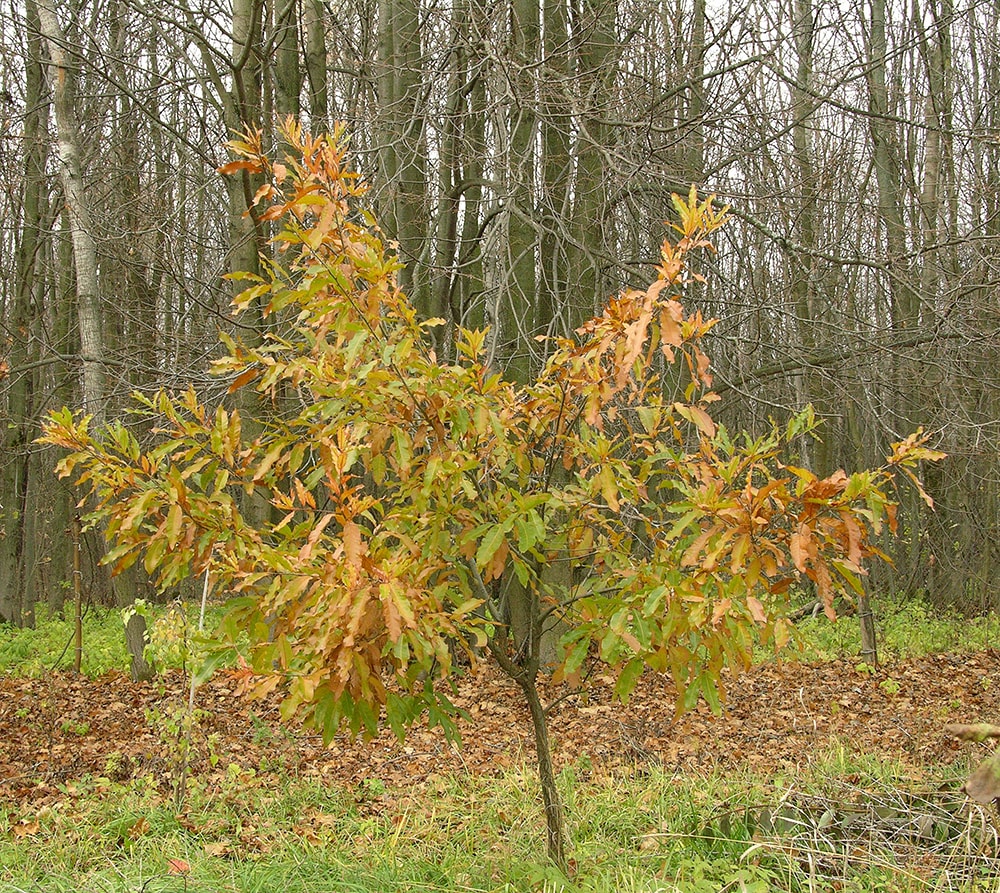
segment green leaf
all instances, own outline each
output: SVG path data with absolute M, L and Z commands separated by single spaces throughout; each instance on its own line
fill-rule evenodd
M 645 617 L 649 618 L 659 613 L 662 605 L 667 595 L 668 591 L 667 587 L 662 585 L 656 587 L 649 592 L 644 600 L 642 612 Z
M 480 567 L 486 567 L 493 558 L 503 543 L 505 538 L 505 533 L 502 527 L 498 525 L 489 529 L 481 541 L 477 550 L 476 557 L 476 564 Z
M 615 694 L 623 704 L 627 702 L 645 668 L 645 663 L 642 658 L 636 657 L 627 662 L 619 673 L 615 683 Z
M 722 710 L 719 689 L 719 681 L 710 671 L 704 671 L 697 679 L 697 687 L 709 707 L 715 715 L 720 715 Z
M 567 653 L 563 663 L 563 669 L 566 674 L 572 674 L 579 670 L 588 655 L 591 643 L 591 639 L 589 635 L 583 635 L 575 641 L 570 649 Z
M 226 648 L 213 651 L 200 662 L 192 674 L 192 681 L 195 686 L 199 686 L 207 682 L 219 667 L 234 662 L 237 655 L 235 648 Z

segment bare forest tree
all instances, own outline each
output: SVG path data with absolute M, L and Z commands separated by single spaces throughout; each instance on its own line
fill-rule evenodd
M 729 427 L 750 431 L 811 401 L 823 421 L 822 438 L 808 447 L 819 470 L 873 465 L 888 442 L 923 424 L 952 458 L 925 472 L 938 509 L 907 496 L 903 537 L 872 589 L 925 594 L 940 603 L 978 610 L 998 606 L 992 589 L 1000 521 L 1000 308 L 995 285 L 1000 266 L 1000 0 L 866 0 L 861 6 L 825 0 L 501 0 L 178 0 L 156 5 L 124 0 L 17 0 L 0 15 L 2 169 L 0 405 L 4 458 L 0 474 L 0 618 L 30 624 L 38 600 L 58 608 L 66 586 L 71 498 L 48 473 L 53 458 L 33 443 L 41 414 L 63 403 L 85 404 L 97 419 L 114 417 L 129 391 L 193 382 L 214 400 L 224 400 L 225 384 L 202 377 L 219 329 L 260 340 L 278 320 L 230 314 L 227 272 L 258 270 L 269 232 L 252 207 L 258 182 L 217 175 L 231 133 L 257 129 L 273 135 L 276 121 L 289 114 L 317 131 L 345 120 L 378 218 L 406 266 L 399 275 L 424 315 L 444 320 L 435 333 L 439 359 L 452 357 L 454 325 L 489 326 L 492 362 L 525 379 L 546 360 L 546 336 L 568 333 L 611 291 L 647 279 L 675 193 L 695 184 L 729 202 L 736 219 L 723 234 L 701 305 L 720 320 L 714 332 L 715 377 Z M 241 406 L 249 424 L 266 426 L 275 406 Z

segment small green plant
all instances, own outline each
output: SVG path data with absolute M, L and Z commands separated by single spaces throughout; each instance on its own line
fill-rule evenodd
M 115 751 L 110 754 L 106 758 L 103 772 L 106 777 L 113 778 L 119 775 L 124 765 L 125 761 L 122 753 Z
M 65 735 L 84 736 L 90 731 L 90 724 L 84 721 L 68 720 L 64 720 L 60 725 L 61 732 Z
M 888 695 L 893 696 L 897 694 L 901 689 L 901 684 L 890 676 L 879 683 L 880 688 Z
M 876 673 L 875 667 L 865 662 L 858 662 L 855 666 L 856 671 L 860 674 L 870 676 Z
M 200 722 L 208 715 L 206 711 L 186 705 L 169 705 L 162 709 L 158 707 L 147 710 L 146 719 L 151 728 L 156 732 L 160 742 L 162 753 L 166 762 L 176 811 L 183 811 L 187 788 L 190 765 L 195 752 L 194 733 L 200 726 Z M 207 757 L 211 763 L 211 746 Z

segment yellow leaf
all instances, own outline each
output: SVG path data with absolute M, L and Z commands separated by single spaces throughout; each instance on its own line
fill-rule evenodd
M 169 549 L 173 550 L 177 544 L 183 524 L 183 512 L 179 503 L 173 503 L 169 511 L 167 519 L 165 532 Z
M 599 477 L 600 481 L 602 494 L 609 508 L 614 512 L 618 512 L 620 507 L 618 496 L 618 489 L 612 468 L 606 465 L 602 469 Z

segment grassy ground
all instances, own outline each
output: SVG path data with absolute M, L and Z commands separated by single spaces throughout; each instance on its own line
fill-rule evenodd
M 183 812 L 178 814 L 163 779 L 150 771 L 116 783 L 114 769 L 60 786 L 44 802 L 0 802 L 0 891 L 42 893 L 144 891 L 323 893 L 327 891 L 656 891 L 750 891 L 858 891 L 1000 890 L 993 856 L 999 851 L 994 813 L 970 806 L 958 792 L 968 764 L 918 773 L 876 755 L 855 753 L 850 742 L 833 741 L 799 773 L 762 776 L 732 773 L 680 774 L 649 761 L 607 770 L 582 759 L 559 776 L 573 839 L 573 873 L 567 879 L 546 865 L 535 777 L 530 766 L 486 774 L 435 776 L 404 789 L 386 787 L 377 777 L 349 787 L 279 769 L 263 772 L 233 764 L 210 778 L 192 778 Z M 937 617 L 918 603 L 882 609 L 882 653 L 901 656 L 992 645 L 999 631 L 994 619 L 973 623 Z M 0 630 L 0 669 L 11 674 L 43 674 L 52 667 L 70 634 L 70 626 L 53 617 L 34 631 Z M 93 615 L 85 630 L 86 670 L 92 674 L 125 665 L 117 617 Z M 820 619 L 805 624 L 803 656 L 814 661 L 857 652 L 856 622 L 848 617 L 834 626 Z
M 350 789 L 328 787 L 314 779 L 263 779 L 234 770 L 226 784 L 207 791 L 195 784 L 183 815 L 178 816 L 152 783 L 134 782 L 122 787 L 98 778 L 75 788 L 74 795 L 26 816 L 13 804 L 0 810 L 0 888 L 6 891 L 282 891 L 286 893 L 325 891 L 683 891 L 865 891 L 957 889 L 954 878 L 987 877 L 993 862 L 985 852 L 995 841 L 974 822 L 959 821 L 948 837 L 932 830 L 924 842 L 906 826 L 922 816 L 915 799 L 901 806 L 907 782 L 895 765 L 846 757 L 846 749 L 835 747 L 808 777 L 765 779 L 717 775 L 684 779 L 654 768 L 604 774 L 584 764 L 563 772 L 560 779 L 574 836 L 574 878 L 566 879 L 538 860 L 543 848 L 532 776 L 514 772 L 495 778 L 433 778 L 416 790 L 388 792 L 376 780 Z M 861 797 L 871 806 L 856 805 L 856 814 L 871 817 L 852 832 L 823 818 Z M 782 802 L 787 813 L 781 822 L 762 805 Z M 950 870 L 951 886 L 941 888 L 941 878 Z

